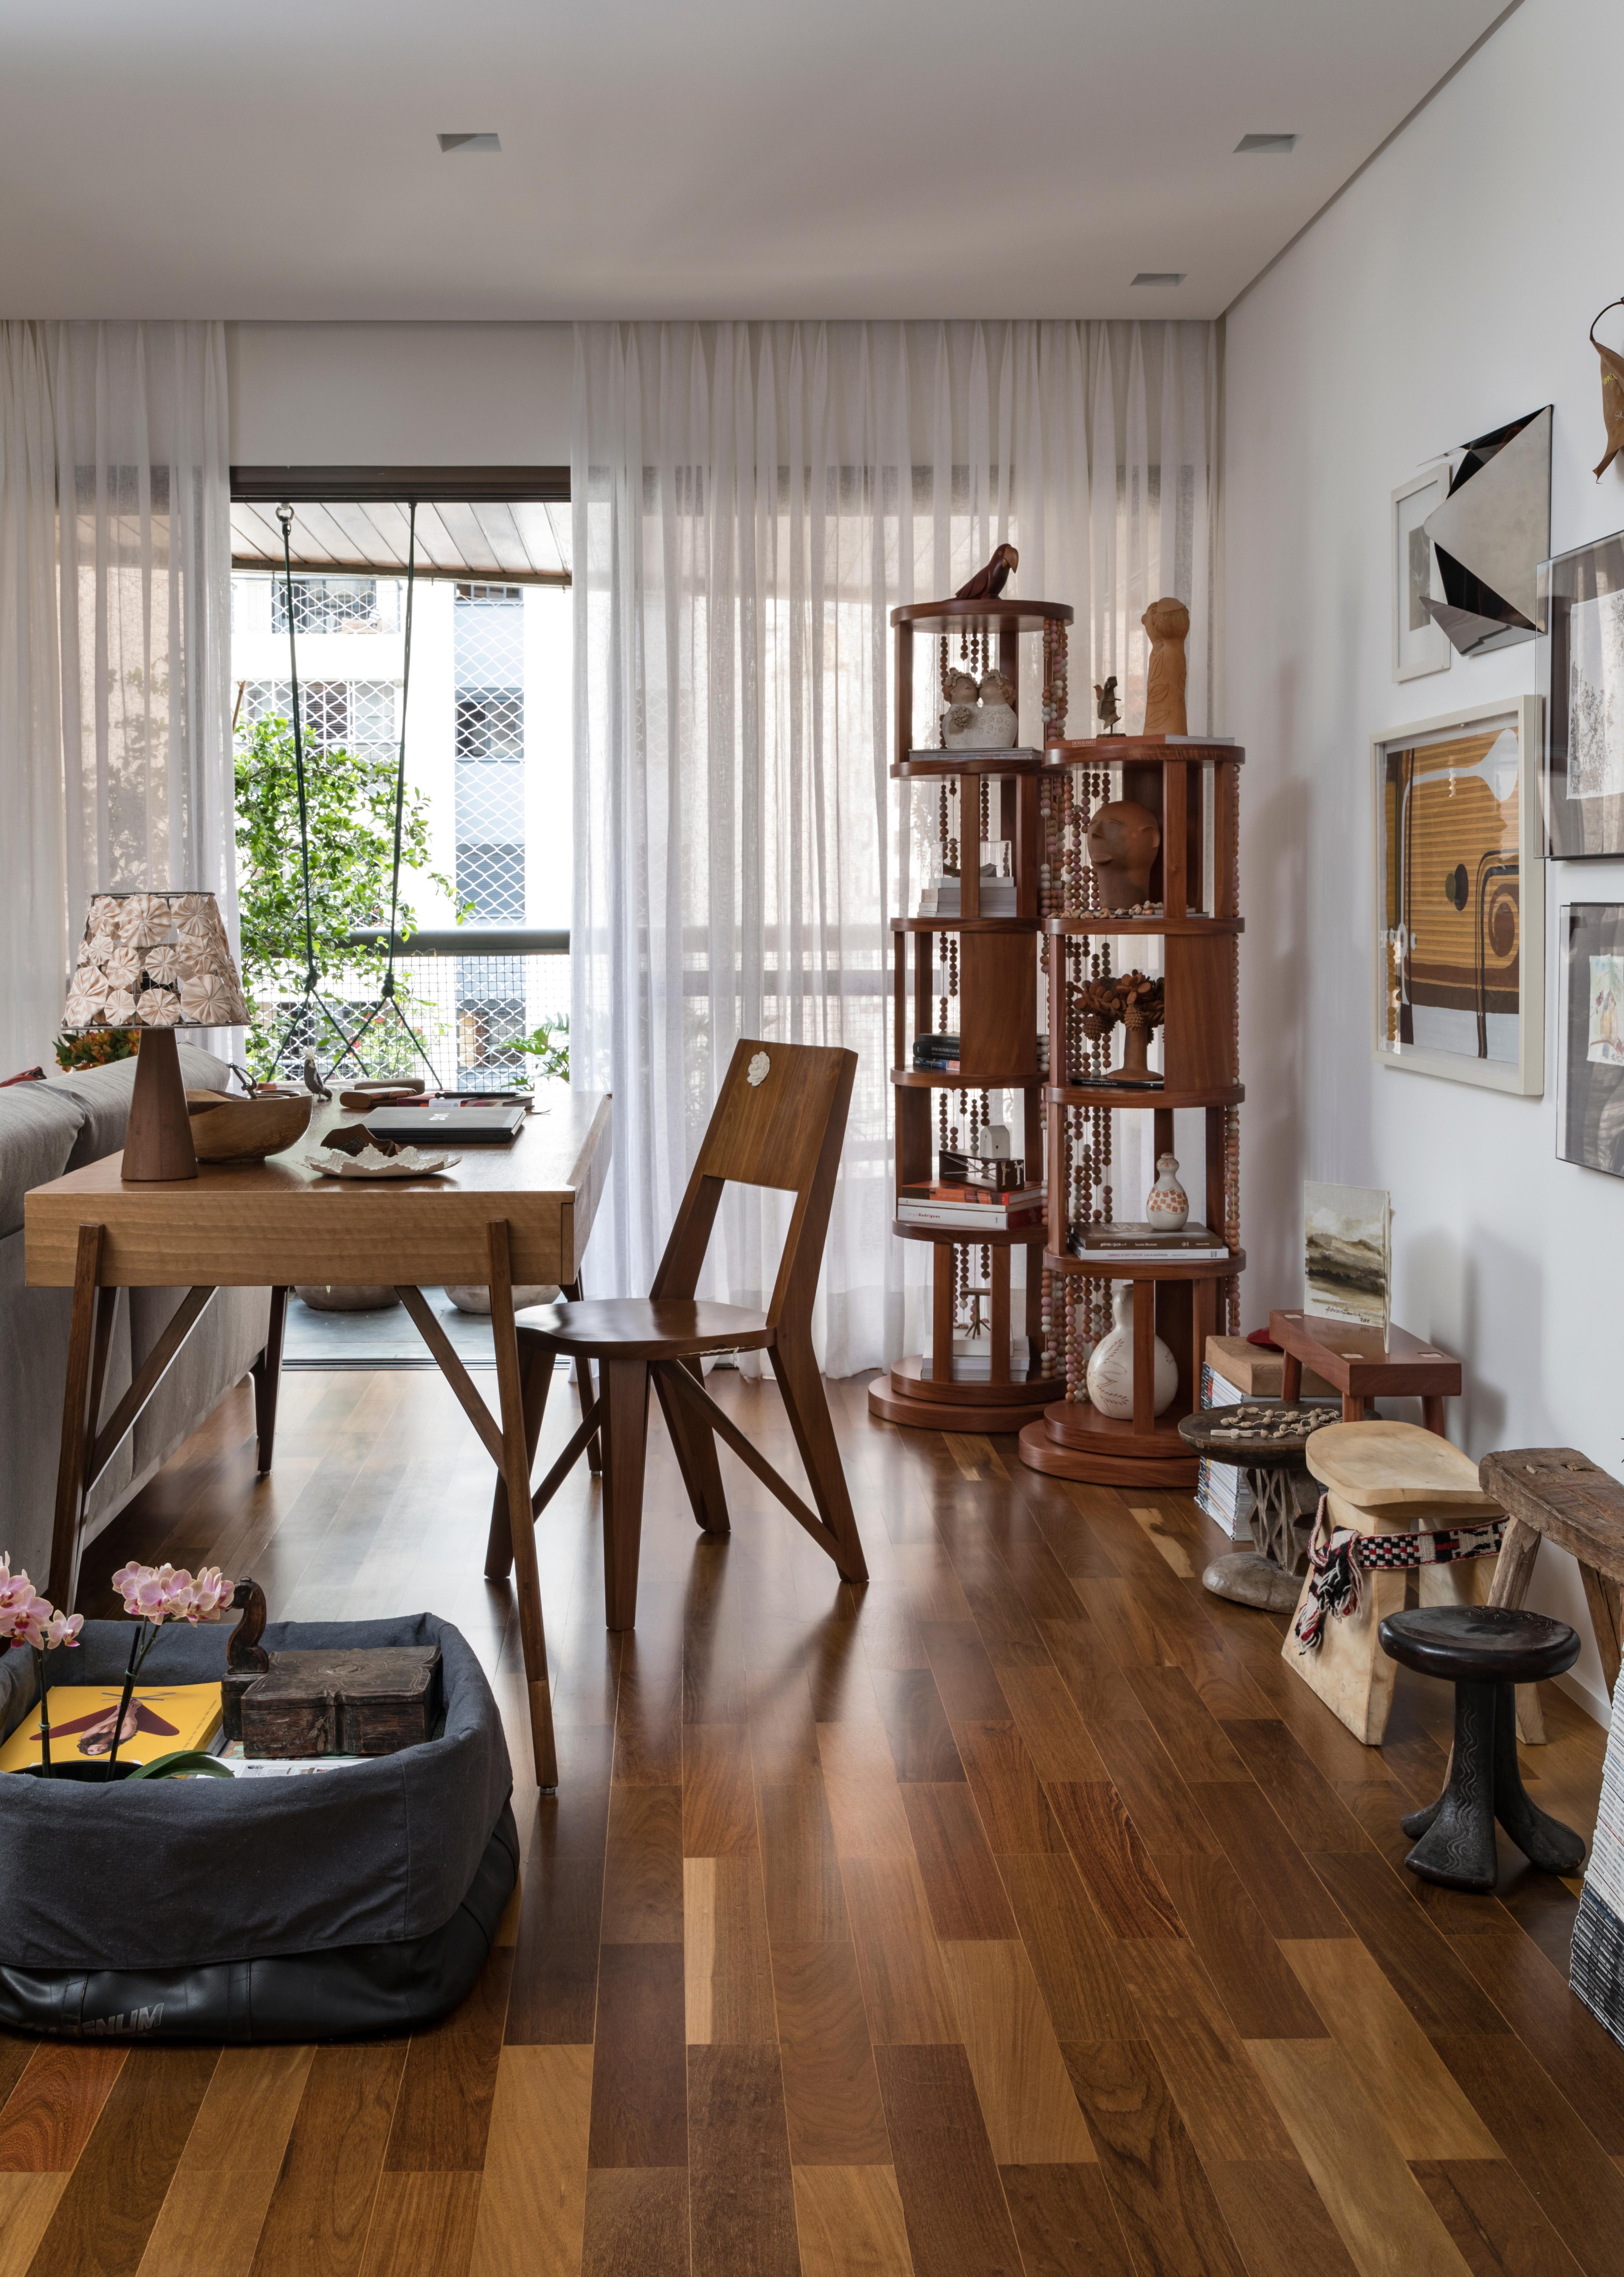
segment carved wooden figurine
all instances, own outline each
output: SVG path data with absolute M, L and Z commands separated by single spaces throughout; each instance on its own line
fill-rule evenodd
M 990 599 L 1001 595 L 1010 575 L 1018 566 L 1018 553 L 1013 545 L 1003 544 L 998 546 L 990 559 L 953 597 L 961 599 Z
M 1104 682 L 1094 684 L 1097 717 L 1103 732 L 1109 735 L 1118 731 L 1120 714 L 1117 695 L 1117 675 L 1110 674 Z
M 1178 599 L 1167 596 L 1151 604 L 1140 621 L 1151 641 L 1143 734 L 1184 735 L 1188 734 L 1186 698 L 1186 665 L 1184 644 L 1190 628 L 1189 611 Z
M 1160 846 L 1160 827 L 1156 819 L 1147 809 L 1135 801 L 1119 800 L 1102 804 L 1090 819 L 1087 832 L 1088 854 L 1098 882 L 1101 909 L 1108 911 L 1126 910 L 1148 899 L 1152 867 Z

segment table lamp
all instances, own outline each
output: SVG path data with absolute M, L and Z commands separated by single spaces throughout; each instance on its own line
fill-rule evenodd
M 126 1181 L 179 1180 L 196 1177 L 197 1168 L 176 1043 L 177 1027 L 216 1028 L 246 1024 L 250 1017 L 214 894 L 202 891 L 100 893 L 93 896 L 65 1011 L 64 1027 L 71 1031 L 120 1029 L 141 1032 L 121 1169 Z

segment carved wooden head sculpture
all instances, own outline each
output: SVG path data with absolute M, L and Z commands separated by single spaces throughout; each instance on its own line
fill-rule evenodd
M 1148 898 L 1152 868 L 1160 845 L 1160 827 L 1155 817 L 1137 801 L 1119 800 L 1104 804 L 1091 817 L 1087 832 L 1088 853 L 1098 881 L 1102 908 L 1107 910 L 1125 910 Z

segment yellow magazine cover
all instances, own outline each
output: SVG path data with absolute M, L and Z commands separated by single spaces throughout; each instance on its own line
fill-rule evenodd
M 118 1750 L 118 1761 L 144 1763 L 177 1750 L 206 1748 L 217 1732 L 221 1716 L 220 1687 L 217 1682 L 181 1686 L 138 1685 L 132 1696 Z M 53 1763 L 104 1761 L 110 1751 L 122 1684 L 98 1686 L 51 1685 L 48 1696 Z M 0 1749 L 0 1772 L 16 1771 L 42 1762 L 37 1703 Z

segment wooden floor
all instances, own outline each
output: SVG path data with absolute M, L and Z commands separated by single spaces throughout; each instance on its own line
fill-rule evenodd
M 1401 1674 L 1390 1744 L 1363 1750 L 1280 1663 L 1280 1623 L 1206 1597 L 1196 1577 L 1217 1536 L 1181 1498 L 1067 1488 L 1022 1469 L 1010 1443 L 871 1424 L 857 1382 L 830 1387 L 873 1580 L 854 1593 L 725 1452 L 736 1531 L 725 1542 L 697 1534 L 655 1420 L 637 1632 L 605 1634 L 594 1493 L 581 1471 L 542 1523 L 541 1555 L 563 1771 L 556 1801 L 519 1792 L 523 1882 L 478 1989 L 452 2020 L 409 2042 L 228 2049 L 0 2042 L 0 2277 L 1428 2277 L 1624 2271 L 1624 2055 L 1568 1994 L 1564 1971 L 1576 1892 L 1506 1853 L 1497 1897 L 1431 1892 L 1402 1871 L 1399 1814 L 1433 1795 L 1445 1770 L 1445 1692 Z M 479 1578 L 492 1472 L 435 1374 L 290 1375 L 274 1478 L 254 1481 L 247 1396 L 234 1397 L 91 1553 L 84 1603 L 106 1611 L 105 1577 L 128 1554 L 254 1573 L 279 1617 L 437 1610 L 473 1639 L 503 1700 L 515 1767 L 525 1763 L 514 1603 Z M 1603 1735 L 1552 1693 L 1550 1746 L 1524 1757 L 1537 1799 L 1590 1833 Z M 774 1458 L 793 1466 L 776 1393 L 724 1375 L 712 1384 Z M 555 1395 L 545 1443 L 560 1443 L 573 1405 Z

